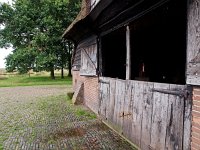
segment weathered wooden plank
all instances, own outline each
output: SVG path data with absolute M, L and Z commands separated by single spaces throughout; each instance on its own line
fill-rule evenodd
M 114 98 L 115 103 L 114 108 L 113 121 L 114 124 L 117 125 L 118 117 L 119 117 L 118 112 L 118 108 L 119 110 L 118 105 L 118 99 L 116 97 L 118 93 L 118 89 L 117 86 L 118 86 L 116 82 L 116 79 L 115 82 L 115 92 L 113 96 Z
M 191 126 L 192 110 L 191 112 L 192 106 L 192 94 L 191 94 L 192 89 L 191 87 L 187 87 L 187 91 L 188 90 L 191 92 L 188 96 L 188 97 L 185 98 L 185 102 L 184 106 L 185 104 L 184 117 L 184 126 L 183 131 L 184 129 L 183 140 L 183 150 L 190 150 L 191 138 L 190 139 L 191 135 Z
M 135 81 L 134 95 L 133 112 L 132 128 L 133 140 L 136 145 L 140 147 L 141 145 L 140 146 L 141 134 L 142 118 L 142 113 L 143 97 L 143 82 Z
M 106 119 L 107 119 L 108 116 L 107 109 L 109 109 L 108 104 L 107 106 L 107 102 L 108 102 L 110 98 L 109 99 L 110 93 L 109 88 L 110 90 L 110 84 L 105 84 L 104 82 L 104 94 L 105 92 L 104 98 L 103 109 L 103 113 Z
M 127 53 L 126 60 L 126 79 L 129 80 L 131 79 L 131 51 L 130 36 L 130 28 L 128 25 L 126 28 L 126 55 Z
M 116 84 L 114 79 L 110 79 L 110 91 L 109 102 L 108 106 L 109 104 L 109 109 L 107 110 L 108 112 L 108 118 L 107 116 L 108 120 L 112 122 L 114 118 L 114 114 L 115 102 L 115 84 Z
M 133 95 L 132 92 L 133 89 L 135 84 L 133 83 L 135 82 L 132 82 L 128 80 L 127 79 L 126 84 L 125 97 L 124 102 L 124 106 L 123 111 L 124 109 L 123 124 L 123 134 L 131 140 L 131 133 L 132 119 L 132 115 L 133 105 L 132 100 L 133 102 L 132 95 Z
M 184 147 L 182 146 L 183 140 L 183 123 L 184 105 L 184 97 L 182 97 L 174 95 L 169 95 L 169 99 L 167 116 L 168 116 L 167 124 L 165 149 L 170 149 L 175 150 L 181 149 Z M 184 86 L 172 85 L 170 85 L 170 90 L 175 90 L 173 89 L 180 90 L 184 90 Z
M 149 150 L 149 146 L 151 141 L 151 125 L 152 121 L 153 105 L 153 94 L 152 89 L 154 85 L 153 84 L 153 83 L 148 82 L 144 82 L 143 99 L 143 103 L 142 110 L 143 108 L 142 124 L 142 128 L 141 132 L 142 130 L 141 137 L 141 149 L 147 150 L 148 148 Z
M 200 0 L 190 0 L 188 4 L 188 17 L 187 21 L 188 19 L 187 40 L 187 81 L 186 79 L 187 84 L 200 85 L 200 46 L 200 32 L 199 28 L 200 22 L 200 9 L 199 4 L 200 6 Z
M 102 101 L 103 87 L 101 86 L 103 86 L 102 82 L 99 82 L 99 105 L 98 114 L 101 115 Z M 103 77 L 99 78 L 102 80 L 103 80 Z
M 102 79 L 100 80 L 105 82 L 100 82 L 100 93 L 101 91 L 100 96 L 100 109 L 99 111 L 101 116 L 105 119 L 106 119 L 107 115 L 107 101 L 109 101 L 109 85 L 110 87 L 109 82 L 109 80 L 105 78 L 100 78 Z M 106 83 L 107 82 L 109 83 Z
M 138 81 L 127 81 L 116 79 L 108 78 L 104 78 L 100 77 L 100 114 L 105 120 L 107 117 L 109 123 L 120 133 L 122 133 L 135 144 L 139 146 L 142 149 L 189 149 L 190 139 L 189 140 L 190 135 L 191 103 L 191 97 L 187 98 L 189 100 L 184 103 L 184 97 L 176 95 L 154 91 L 152 91 L 153 88 L 157 89 L 172 90 L 172 91 L 179 90 L 184 90 L 185 86 L 181 85 L 173 85 L 158 83 L 154 83 Z M 185 106 L 185 114 L 184 111 L 184 104 Z
M 115 96 L 117 108 L 116 106 L 117 111 L 116 109 L 116 111 L 117 115 L 116 113 L 117 124 L 119 128 L 119 130 L 122 130 L 119 132 L 122 132 L 123 121 L 123 117 L 122 114 L 123 116 L 123 110 L 124 112 L 123 107 L 124 103 L 125 91 L 125 81 L 121 80 L 118 80 L 117 78 L 116 83 L 116 96 Z
M 97 71 L 96 73 L 97 69 L 97 44 L 93 44 L 95 45 L 91 45 L 86 47 L 82 47 L 81 54 L 81 62 L 80 75 L 89 75 L 89 76 L 93 75 L 97 75 Z
M 154 92 L 153 95 L 153 109 L 151 133 L 151 141 L 150 148 L 155 149 L 165 149 L 165 139 L 166 135 L 167 119 L 168 101 L 169 96 L 167 95 L 169 94 L 158 93 L 160 92 Z M 161 89 L 161 88 L 165 89 L 169 89 L 169 84 L 154 83 L 154 88 L 156 88 Z

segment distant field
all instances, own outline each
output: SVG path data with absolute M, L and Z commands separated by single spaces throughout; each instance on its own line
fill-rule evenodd
M 16 73 L 5 73 L 7 72 L 3 69 L 0 69 L 0 87 L 4 87 L 21 86 L 25 86 L 42 85 L 64 85 L 64 84 L 68 85 L 72 84 L 72 80 L 71 77 L 66 77 L 67 73 L 67 70 L 65 70 L 64 75 L 65 73 L 65 78 L 63 79 L 61 79 L 60 75 L 60 71 L 55 71 L 55 73 L 56 79 L 54 80 L 51 79 L 49 75 L 49 72 L 36 72 L 38 73 L 32 72 L 31 71 L 30 76 L 29 78 L 29 74 L 19 75 L 19 74 L 15 72 Z

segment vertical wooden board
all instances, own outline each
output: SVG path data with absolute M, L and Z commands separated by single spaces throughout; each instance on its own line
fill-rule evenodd
M 93 43 L 92 45 L 83 46 L 81 52 L 81 65 L 80 74 L 83 75 L 96 75 L 97 61 L 97 43 Z
M 101 78 L 100 77 L 99 88 L 99 105 L 98 114 L 101 115 L 102 99 L 102 95 L 103 91 L 102 85 L 103 85 L 101 81 L 103 79 Z
M 105 91 L 106 95 L 104 101 L 105 107 L 104 105 L 105 109 L 105 113 L 106 121 L 109 115 L 109 110 L 110 106 L 109 108 L 110 96 L 110 80 L 109 82 L 108 80 L 109 84 L 106 84 L 106 89 L 105 87 L 106 93 Z
M 125 116 L 123 118 L 123 134 L 131 140 L 131 130 L 132 118 L 131 120 L 132 116 L 132 90 L 134 85 L 135 84 L 128 80 L 126 81 L 126 85 L 124 104 L 124 114 Z
M 102 82 L 100 83 L 101 87 L 100 85 L 101 90 L 99 91 L 101 91 L 100 96 L 101 100 L 100 98 L 100 107 L 99 111 L 100 115 L 102 115 L 103 109 L 103 102 L 104 98 L 103 100 L 104 89 L 103 91 L 104 87 L 104 83 Z M 103 80 L 103 79 L 102 78 L 102 80 Z
M 191 93 L 188 95 L 189 96 L 185 98 L 185 104 L 184 119 L 184 127 L 183 131 L 184 129 L 183 140 L 183 150 L 190 150 L 191 138 L 190 139 L 191 135 L 191 130 L 192 112 L 191 114 L 192 110 L 191 112 L 192 106 L 192 95 Z M 192 88 L 191 90 L 189 86 L 188 89 L 191 92 L 192 90 Z
M 199 4 L 200 6 L 200 0 L 190 0 L 188 1 L 187 16 L 188 16 L 187 21 L 188 21 L 187 26 L 188 24 L 187 35 L 187 78 L 186 82 L 187 84 L 200 85 L 200 37 L 200 32 L 199 28 L 200 22 L 200 9 Z
M 115 99 L 116 97 L 117 111 L 116 109 L 117 115 L 117 124 L 119 127 L 121 131 L 123 124 L 123 116 L 122 118 L 123 112 L 124 97 L 125 95 L 125 81 L 120 80 L 116 80 L 116 95 Z
M 107 110 L 108 108 L 107 103 L 109 100 L 109 88 L 110 90 L 109 85 L 109 80 L 106 80 L 104 77 L 104 81 L 105 83 L 103 85 L 103 103 L 102 114 L 106 120 L 107 116 Z
M 135 144 L 140 147 L 141 146 L 140 144 L 141 134 L 142 118 L 142 113 L 143 97 L 143 82 L 135 81 L 134 96 L 133 110 L 132 121 L 132 132 L 133 136 L 132 134 L 134 144 Z
M 152 84 L 154 83 L 146 82 L 144 83 L 143 98 L 143 105 L 142 110 L 143 108 L 142 126 L 141 141 L 141 149 L 147 150 L 148 148 L 149 150 L 149 146 L 151 141 L 151 129 L 152 117 L 153 101 L 153 94 L 152 90 L 154 85 Z
M 166 140 L 165 149 L 182 149 L 183 131 L 183 120 L 184 102 L 184 98 L 176 95 L 169 95 L 168 114 L 167 112 L 168 117 L 167 124 Z M 184 86 L 174 85 L 170 85 L 170 90 L 174 91 L 175 90 L 184 90 Z
M 101 86 L 101 102 L 100 111 L 100 115 L 103 116 L 103 112 L 104 104 L 104 93 L 105 95 L 104 91 L 105 93 L 104 88 L 104 83 L 102 81 Z
M 109 121 L 113 121 L 114 114 L 115 100 L 115 81 L 116 80 L 112 79 L 110 81 L 110 90 L 109 101 L 109 105 L 108 103 L 109 107 L 107 108 L 110 108 L 106 111 L 108 111 L 108 119 Z
M 167 118 L 168 102 L 168 98 L 169 98 L 168 94 L 166 94 L 158 92 L 154 92 L 153 95 L 153 112 L 152 119 L 151 136 L 151 142 L 150 147 L 153 149 L 159 149 L 157 150 L 165 149 L 165 138 L 166 134 Z M 155 89 L 169 89 L 169 84 L 167 84 L 155 83 L 154 86 Z
M 116 79 L 115 81 L 115 92 L 114 90 L 115 94 L 114 92 L 112 96 L 114 98 L 115 102 L 114 108 L 113 119 L 113 124 L 117 124 L 118 118 L 119 117 L 118 112 L 118 108 L 119 110 L 118 105 L 119 105 L 118 102 L 119 104 L 117 97 L 118 90 L 117 86 L 118 86 Z

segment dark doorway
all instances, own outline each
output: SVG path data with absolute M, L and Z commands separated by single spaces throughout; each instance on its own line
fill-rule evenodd
M 125 28 L 121 28 L 121 29 L 116 30 L 102 37 L 101 41 L 102 45 L 101 44 L 102 54 L 102 64 L 103 68 L 102 72 L 103 76 L 108 77 L 123 79 L 125 79 L 126 75 L 126 35 Z
M 175 0 L 169 2 L 130 24 L 131 30 L 131 37 L 132 69 L 132 79 L 137 80 L 145 80 L 153 82 L 171 83 L 180 84 L 185 84 L 185 74 L 186 52 L 186 2 L 179 0 Z

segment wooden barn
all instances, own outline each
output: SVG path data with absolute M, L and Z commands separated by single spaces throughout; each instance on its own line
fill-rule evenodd
M 200 150 L 200 0 L 83 0 L 80 13 L 71 25 L 67 29 L 63 35 L 63 38 L 74 42 L 75 46 L 72 62 L 74 97 L 78 102 L 82 102 L 90 108 L 101 117 L 103 121 L 109 125 L 123 136 L 143 150 L 183 150 Z

